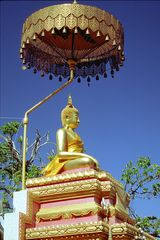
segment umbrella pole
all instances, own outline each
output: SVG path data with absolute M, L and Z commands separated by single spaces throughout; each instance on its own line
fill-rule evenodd
M 66 87 L 74 80 L 74 76 L 75 62 L 73 60 L 69 60 L 68 62 L 70 69 L 70 79 L 66 82 L 60 87 L 43 99 L 31 108 L 25 112 L 24 118 L 23 121 L 24 126 L 23 139 L 23 147 L 22 164 L 22 189 L 23 191 L 26 187 L 26 161 L 27 137 L 27 131 L 29 120 L 28 115 L 33 111 L 39 107 L 45 102 L 47 101 L 55 95 Z

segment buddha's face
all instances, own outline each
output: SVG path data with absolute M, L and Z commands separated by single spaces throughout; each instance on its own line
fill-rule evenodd
M 77 128 L 80 122 L 79 118 L 79 114 L 76 112 L 74 112 L 68 116 L 66 116 L 66 122 L 67 126 L 73 129 Z

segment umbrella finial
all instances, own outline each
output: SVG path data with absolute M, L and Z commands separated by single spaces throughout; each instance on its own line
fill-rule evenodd
M 73 3 L 77 3 L 77 0 L 74 0 Z

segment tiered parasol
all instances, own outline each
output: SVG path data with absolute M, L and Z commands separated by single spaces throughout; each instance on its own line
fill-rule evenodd
M 75 63 L 75 76 L 80 83 L 80 77 L 87 78 L 88 83 L 91 77 L 96 77 L 97 81 L 99 79 L 99 75 L 107 76 L 106 64 L 108 63 L 112 78 L 114 74 L 114 70 L 118 71 L 119 67 L 123 65 L 124 57 L 124 39 L 123 28 L 120 22 L 111 14 L 96 7 L 78 4 L 75 0 L 72 4 L 63 4 L 46 7 L 37 11 L 27 18 L 23 26 L 23 30 L 21 43 L 20 56 L 27 68 L 32 68 L 34 73 L 40 70 L 42 78 L 45 74 L 49 74 L 49 79 L 52 80 L 53 76 L 59 76 L 59 80 L 69 77 L 69 60 L 73 60 Z

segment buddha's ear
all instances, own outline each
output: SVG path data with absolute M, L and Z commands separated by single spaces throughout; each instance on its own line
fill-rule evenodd
M 65 123 L 68 124 L 69 120 L 69 116 L 67 114 L 65 117 Z

